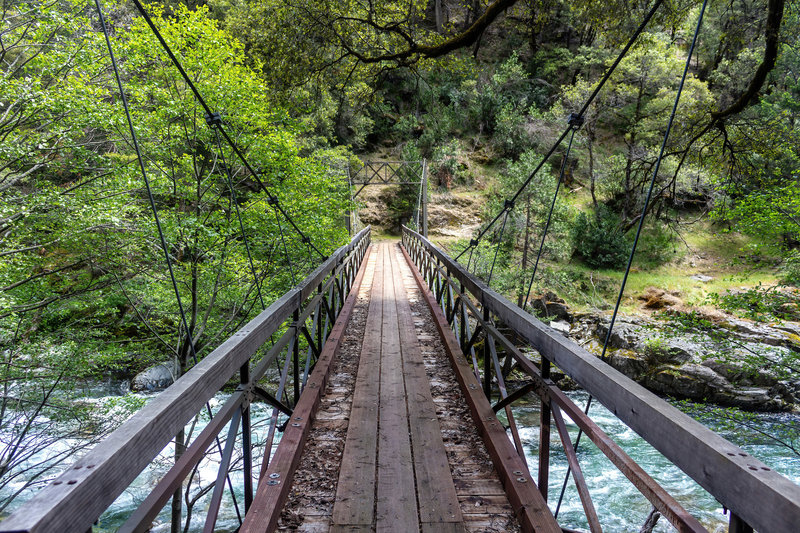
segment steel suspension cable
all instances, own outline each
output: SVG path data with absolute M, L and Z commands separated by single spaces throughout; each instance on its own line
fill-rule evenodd
M 525 297 L 523 301 L 522 310 L 526 309 L 528 301 L 534 280 L 543 251 L 546 237 L 550 226 L 561 184 L 563 181 L 567 163 L 570 155 L 575 133 L 579 126 L 573 128 L 560 170 L 559 176 L 544 229 L 542 235 L 532 274 Z
M 160 220 L 151 185 L 146 169 L 127 100 L 117 62 L 114 53 L 100 0 L 95 0 L 96 9 L 103 31 L 124 111 L 131 135 L 131 141 L 137 155 L 137 159 L 146 188 L 149 202 L 152 210 L 159 237 L 179 310 L 182 325 L 186 333 L 189 350 L 194 364 L 198 363 L 194 340 L 192 336 L 192 332 L 189 327 L 173 267 L 172 260 Z M 229 476 L 226 472 L 226 478 L 239 523 L 243 523 L 231 481 Z M 218 436 L 216 442 L 218 451 L 221 457 L 223 453 Z M 210 405 L 206 402 L 206 410 L 211 418 L 212 414 Z
M 601 79 L 578 113 L 570 115 L 582 120 L 584 114 L 599 93 L 602 88 L 627 54 L 656 12 L 664 0 L 657 0 L 652 7 L 610 67 L 606 71 Z M 557 149 L 572 129 L 572 124 L 565 130 L 510 200 L 512 204 L 516 202 L 520 196 L 547 161 Z M 480 241 L 489 230 L 500 218 L 504 214 L 505 209 L 497 214 L 485 229 L 480 232 L 477 237 L 470 242 L 470 247 L 477 245 L 476 241 Z M 457 260 L 466 252 L 466 248 L 454 258 Z
M 259 174 L 251 165 L 244 154 L 225 129 L 222 124 L 219 114 L 214 112 L 210 107 L 192 80 L 186 72 L 181 63 L 168 44 L 139 0 L 133 0 L 134 4 L 169 57 L 194 95 L 199 104 L 203 107 L 206 114 L 206 119 L 216 127 L 264 192 L 271 198 L 278 198 L 266 187 Z M 280 204 L 275 202 L 276 208 L 286 219 L 296 232 L 309 241 L 310 246 L 323 260 L 327 258 L 310 240 L 307 236 L 296 224 Z
M 219 135 L 219 131 L 215 128 L 214 130 L 217 147 L 220 154 L 222 164 L 225 168 L 227 182 L 231 195 L 231 199 L 235 209 L 239 224 L 241 233 L 245 247 L 251 272 L 256 288 L 258 297 L 261 304 L 262 310 L 267 309 L 262 294 L 262 290 L 254 264 L 248 238 L 244 227 L 240 209 L 238 205 L 237 197 L 233 183 L 230 167 L 227 164 Z
M 607 362 L 606 354 L 612 333 L 618 314 L 637 247 L 646 214 L 648 210 L 654 188 L 666 147 L 677 112 L 678 107 L 702 24 L 708 0 L 704 0 L 700 10 L 697 23 L 675 99 L 663 138 L 641 214 L 639 218 L 636 234 L 632 245 L 623 279 L 619 290 L 611 320 L 605 338 L 601 354 L 601 360 Z M 561 506 L 569 477 L 572 469 L 568 468 L 554 515 L 556 518 Z M 577 451 L 583 433 L 580 428 L 573 449 Z M 584 412 L 588 414 L 593 398 L 590 394 Z
M 487 281 L 487 286 L 491 286 L 491 281 L 498 256 L 499 250 L 501 245 L 508 219 L 510 213 L 513 206 L 512 207 L 504 210 L 505 214 L 501 228 L 496 239 L 495 246 L 495 251 L 493 259 Z

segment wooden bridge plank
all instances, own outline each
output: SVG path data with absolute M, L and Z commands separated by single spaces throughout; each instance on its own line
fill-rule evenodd
M 402 274 L 397 259 L 398 250 L 393 250 L 394 266 L 393 273 L 395 280 L 397 303 L 397 315 L 400 332 L 411 436 L 418 495 L 420 520 L 423 524 L 423 530 L 438 531 L 464 531 L 463 519 L 447 457 L 427 375 L 413 321 L 408 295 L 401 282 Z
M 397 316 L 397 289 L 401 290 L 394 279 L 395 261 L 388 245 L 382 247 L 387 258 L 381 275 L 385 278 L 384 289 L 385 307 L 381 345 L 380 410 L 376 531 L 396 531 L 413 532 L 419 530 L 416 494 L 409 431 L 399 327 Z
M 378 246 L 366 325 L 349 422 L 333 511 L 333 531 L 359 531 L 361 527 L 371 528 L 374 517 L 375 472 L 377 447 L 378 408 L 374 400 L 378 395 L 380 364 L 379 353 L 383 311 L 383 277 L 376 274 L 382 267 L 386 256 Z
M 298 421 L 287 427 L 272 461 L 260 482 L 252 505 L 240 529 L 241 533 L 257 533 L 275 530 L 280 512 L 289 492 L 290 482 L 300 460 L 304 443 L 320 401 L 334 357 L 342 341 L 345 329 L 350 320 L 358 295 L 359 288 L 365 272 L 369 255 L 368 249 L 360 269 L 338 318 L 323 348 L 319 358 L 308 380 L 306 388 L 294 410 L 292 419 Z M 278 485 L 269 485 L 266 481 L 271 474 L 277 474 Z
M 541 532 L 560 533 L 561 530 L 521 459 L 514 448 L 497 418 L 488 400 L 483 394 L 481 385 L 468 365 L 457 340 L 445 318 L 444 314 L 405 250 L 402 250 L 433 317 L 455 374 L 470 408 L 474 420 L 494 463 L 510 501 L 517 511 L 523 530 Z

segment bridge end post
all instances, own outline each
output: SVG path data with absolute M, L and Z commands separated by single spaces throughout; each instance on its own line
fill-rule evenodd
M 421 214 L 422 224 L 421 232 L 424 237 L 428 238 L 428 168 L 427 159 L 423 159 L 422 164 L 422 182 L 421 205 Z

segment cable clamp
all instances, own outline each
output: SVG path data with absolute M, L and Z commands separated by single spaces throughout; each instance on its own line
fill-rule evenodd
M 470 242 L 470 246 L 476 247 L 479 243 L 478 239 L 471 239 Z
M 578 129 L 583 125 L 585 121 L 585 116 L 574 113 L 570 113 L 567 121 L 570 126 L 576 129 Z
M 208 126 L 211 127 L 217 126 L 221 126 L 223 122 L 221 114 L 216 112 L 209 114 L 205 114 L 205 120 Z
M 504 209 L 507 210 L 513 210 L 515 203 L 513 200 L 507 199 L 504 202 Z
M 305 236 L 303 236 L 301 242 L 305 244 L 310 245 L 311 243 L 311 241 L 309 237 Z
M 278 206 L 279 204 L 278 198 L 270 195 L 267 200 L 268 204 L 272 206 Z

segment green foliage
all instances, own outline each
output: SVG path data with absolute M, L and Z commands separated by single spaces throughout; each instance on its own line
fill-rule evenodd
M 722 408 L 711 405 L 684 401 L 676 402 L 681 411 L 697 419 L 701 422 L 716 427 L 722 433 L 724 437 L 739 445 L 778 445 L 800 458 L 800 428 L 792 419 L 777 415 L 771 420 L 765 423 L 765 415 L 753 413 L 734 408 Z
M 459 160 L 462 156 L 462 152 L 459 143 L 457 139 L 452 139 L 450 142 L 438 144 L 433 153 L 433 159 L 430 170 L 430 174 L 436 178 L 440 187 L 447 189 L 451 188 L 456 183 L 464 183 L 464 179 L 461 173 L 461 164 Z
M 760 283 L 755 287 L 734 291 L 727 291 L 723 294 L 711 293 L 708 297 L 708 303 L 725 310 L 758 321 L 768 321 L 778 319 L 797 320 L 800 316 L 800 294 L 795 290 L 781 290 L 780 286 L 763 287 Z
M 781 268 L 781 281 L 787 285 L 800 286 L 800 251 L 796 250 L 792 250 L 786 257 Z
M 676 251 L 676 235 L 670 228 L 657 222 L 646 222 L 642 230 L 634 259 L 634 265 L 641 268 L 654 268 L 664 264 L 674 258 Z M 626 253 L 626 259 L 629 252 L 629 249 Z
M 4 236 L 0 248 L 0 352 L 4 370 L 0 384 L 15 394 L 5 397 L 0 424 L 21 433 L 13 438 L 35 448 L 45 433 L 67 440 L 73 434 L 101 434 L 114 424 L 101 425 L 75 396 L 81 393 L 75 383 L 110 375 L 127 376 L 154 362 L 173 358 L 183 370 L 192 363 L 160 244 L 108 60 L 103 35 L 88 16 L 84 2 L 14 3 L 4 13 L 3 40 L 8 39 L 0 64 L 0 116 L 0 136 L 0 230 Z M 267 305 L 319 261 L 284 218 L 278 217 L 250 173 L 225 144 L 220 147 L 199 106 L 143 20 L 126 16 L 125 6 L 111 4 L 112 39 L 182 299 L 200 357 L 260 311 L 259 288 Z M 352 155 L 342 149 L 313 154 L 299 137 L 303 127 L 270 99 L 270 92 L 258 73 L 246 64 L 243 45 L 210 19 L 207 8 L 174 7 L 167 17 L 159 5 L 149 5 L 154 21 L 212 108 L 222 114 L 227 129 L 285 210 L 325 254 L 347 239 L 341 220 L 349 196 L 341 164 L 352 163 Z M 236 212 L 238 206 L 257 276 L 254 280 Z M 37 416 L 55 422 L 57 414 L 75 420 L 74 424 L 39 424 Z M 0 452 L 14 455 L 13 445 Z
M 588 265 L 597 268 L 611 268 L 618 269 L 623 268 L 626 264 L 629 252 L 629 247 L 628 243 L 619 227 L 620 222 L 618 217 L 605 207 L 601 205 L 593 217 L 582 212 L 578 215 L 573 228 L 572 236 L 576 255 Z

